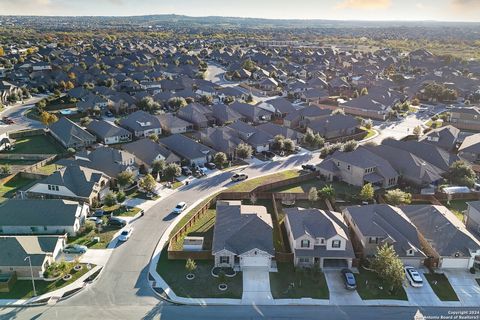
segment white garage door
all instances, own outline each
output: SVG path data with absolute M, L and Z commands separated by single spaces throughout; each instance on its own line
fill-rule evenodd
M 270 258 L 268 257 L 257 256 L 253 257 L 242 257 L 240 263 L 242 268 L 245 267 L 264 267 L 269 268 L 270 266 Z
M 443 260 L 442 258 L 441 268 L 446 268 L 446 269 L 450 268 L 463 269 L 468 269 L 469 259 L 459 258 L 444 258 Z

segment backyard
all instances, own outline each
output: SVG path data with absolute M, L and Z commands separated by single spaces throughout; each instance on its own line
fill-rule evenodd
M 364 269 L 360 269 L 360 273 L 356 274 L 355 275 L 357 282 L 357 291 L 363 300 L 382 299 L 404 300 L 408 300 L 406 293 L 403 287 L 398 289 L 392 293 L 389 289 L 378 276 L 375 272 L 369 271 Z
M 459 301 L 458 297 L 455 292 L 450 283 L 444 274 L 432 273 L 425 273 L 424 275 L 432 289 L 441 301 Z
M 216 209 L 209 209 L 189 228 L 188 228 L 186 233 L 179 237 L 176 242 L 172 240 L 172 250 L 183 250 L 183 241 L 186 236 L 198 236 L 204 238 L 204 249 L 210 249 L 212 244 Z
M 37 135 L 35 136 L 25 137 L 17 139 L 14 144 L 14 149 L 9 151 L 1 151 L 1 153 L 18 154 L 58 154 L 64 152 L 64 149 L 57 143 L 50 138 L 44 135 Z
M 442 202 L 442 204 L 455 214 L 455 215 L 459 220 L 463 222 L 464 220 L 464 213 L 467 209 L 468 206 L 465 200 L 452 200 L 448 202 Z
M 28 188 L 29 186 L 35 182 L 35 180 L 21 177 L 17 174 L 11 179 L 7 182 L 1 185 L 0 186 L 0 201 L 3 201 L 14 196 L 16 191 L 20 190 L 24 190 Z
M 191 280 L 186 279 L 187 272 L 185 268 L 186 260 L 169 260 L 166 247 L 162 252 L 157 267 L 157 271 L 160 275 L 169 285 L 176 295 L 183 297 L 194 298 L 232 298 L 241 299 L 243 291 L 243 282 L 242 273 L 238 272 L 233 278 L 226 277 L 225 283 L 229 286 L 225 292 L 218 290 L 219 280 L 211 275 L 211 271 L 213 267 L 213 260 L 199 260 L 195 261 L 197 266 L 196 270 L 192 272 L 195 276 L 195 279 Z
M 72 283 L 89 271 L 84 265 L 80 271 L 76 271 L 72 268 L 70 272 L 72 275 L 72 279 L 65 281 L 61 279 L 52 282 L 48 281 L 38 280 L 35 281 L 35 285 L 37 296 L 59 289 L 63 287 Z M 31 280 L 17 280 L 10 292 L 4 293 L 0 292 L 0 299 L 28 299 L 33 297 L 33 289 Z
M 292 263 L 277 263 L 278 272 L 274 272 L 270 273 L 270 282 L 272 294 L 275 299 L 284 299 L 288 298 L 293 299 L 304 298 L 325 299 L 329 299 L 329 290 L 324 275 L 320 270 L 302 269 L 296 269 Z
M 288 170 L 273 174 L 251 179 L 248 179 L 235 185 L 228 189 L 228 191 L 235 192 L 249 192 L 261 185 L 272 183 L 291 178 L 297 177 L 301 175 L 301 171 L 295 170 Z

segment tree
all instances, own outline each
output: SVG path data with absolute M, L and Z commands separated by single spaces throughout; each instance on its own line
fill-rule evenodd
M 253 150 L 251 146 L 247 144 L 243 143 L 240 143 L 237 147 L 236 149 L 236 153 L 239 158 L 244 159 L 250 158 L 252 156 Z
M 164 159 L 154 160 L 151 166 L 152 168 L 152 172 L 154 173 L 158 173 L 162 174 L 165 169 L 167 165 L 167 164 Z
M 148 138 L 154 142 L 158 143 L 159 139 L 158 135 L 154 133 L 150 134 Z
M 373 123 L 371 119 L 368 119 L 364 121 L 364 127 L 369 130 L 372 129 L 373 125 Z
M 342 151 L 345 152 L 351 152 L 355 150 L 358 146 L 358 142 L 354 140 L 350 140 L 346 142 L 345 142 L 342 147 Z
M 178 109 L 187 106 L 187 101 L 182 97 L 173 97 L 169 99 L 167 103 L 169 107 L 173 108 L 174 109 Z
M 315 187 L 311 187 L 308 194 L 308 200 L 312 202 L 314 202 L 318 200 L 318 192 L 316 188 Z
M 156 182 L 152 175 L 150 174 L 148 174 L 138 182 L 140 187 L 141 188 L 148 193 L 151 193 L 155 191 L 156 186 Z
M 65 89 L 70 90 L 74 88 L 75 87 L 73 83 L 71 81 L 67 81 L 65 84 Z
M 157 110 L 161 108 L 161 106 L 158 102 L 154 101 L 152 97 L 144 97 L 139 101 L 137 105 L 140 109 L 151 112 Z
M 360 94 L 362 96 L 368 95 L 368 89 L 364 87 L 364 88 L 361 89 Z
M 421 136 L 420 135 L 422 132 L 422 128 L 420 126 L 416 126 L 413 130 L 413 134 L 417 136 Z
M 126 197 L 125 193 L 121 190 L 117 192 L 116 197 L 118 203 L 123 203 L 121 202 L 125 201 Z
M 190 258 L 188 258 L 185 265 L 185 269 L 186 269 L 188 273 L 191 273 L 195 271 L 197 267 L 197 266 L 194 260 Z
M 256 66 L 255 64 L 251 59 L 248 59 L 244 61 L 242 65 L 242 68 L 251 72 L 252 70 L 253 72 L 256 68 Z
M 110 191 L 105 195 L 104 202 L 105 205 L 111 207 L 109 206 L 114 206 L 117 202 L 117 200 L 116 195 L 112 192 Z
M 83 126 L 88 126 L 92 120 L 91 118 L 87 116 L 88 117 L 82 117 L 80 120 L 80 124 Z
M 303 138 L 303 142 L 308 145 L 311 146 L 314 144 L 314 140 L 315 138 L 314 134 L 310 131 L 307 131 Z
M 199 101 L 204 105 L 212 105 L 213 103 L 213 97 L 210 95 L 203 95 L 201 96 Z
M 254 193 L 253 192 L 250 196 L 250 201 L 252 205 L 255 205 L 256 204 L 258 199 L 257 198 L 256 194 Z
M 386 284 L 390 286 L 390 290 L 393 291 L 398 289 L 402 287 L 402 284 L 405 277 L 404 270 L 404 265 L 391 245 L 386 243 L 382 246 L 377 247 L 377 252 L 371 262 L 371 267 Z
M 0 173 L 4 175 L 7 175 L 11 173 L 11 165 L 7 163 L 7 164 L 2 165 L 0 168 Z
M 72 72 L 68 73 L 68 75 L 69 79 L 73 80 L 76 79 L 76 74 L 73 72 Z
M 43 110 L 46 106 L 46 101 L 47 100 L 44 99 L 40 100 L 40 101 L 36 103 L 36 106 L 39 111 L 43 111 Z
M 0 47 L 0 56 L 3 56 L 4 55 L 4 51 L 3 47 Z
M 132 172 L 128 171 L 121 171 L 117 176 L 117 182 L 121 190 L 127 186 L 131 185 L 134 181 L 134 175 Z
M 328 185 L 323 187 L 318 191 L 318 193 L 319 197 L 324 200 L 334 200 L 335 198 L 335 190 L 332 185 Z
M 50 125 L 58 121 L 58 117 L 55 115 L 46 111 L 42 111 L 40 114 L 40 120 L 42 123 L 43 124 L 48 127 Z
M 374 189 L 371 183 L 366 183 L 362 188 L 359 194 L 359 198 L 363 201 L 369 201 L 373 199 L 374 195 Z
M 285 138 L 283 135 L 276 135 L 272 144 L 272 148 L 275 150 L 279 151 L 283 150 L 284 146 L 284 142 Z
M 394 206 L 410 204 L 411 202 L 411 194 L 407 192 L 405 192 L 399 189 L 396 189 L 392 190 L 388 190 L 384 196 L 384 200 L 389 204 Z
M 214 156 L 213 160 L 217 167 L 222 168 L 223 166 L 227 161 L 227 157 L 225 153 L 221 152 L 217 152 Z
M 318 133 L 314 135 L 313 146 L 317 148 L 321 148 L 323 147 L 325 143 L 325 139 Z
M 453 184 L 457 185 L 470 187 L 470 188 L 474 186 L 476 180 L 476 176 L 475 172 L 470 165 L 463 161 L 459 160 L 460 161 L 456 161 L 451 165 L 447 174 L 449 181 Z
M 181 174 L 181 168 L 178 164 L 174 163 L 171 163 L 166 166 L 163 172 L 164 176 L 168 179 L 173 180 L 173 179 Z
M 288 138 L 283 141 L 284 149 L 284 150 L 288 152 L 292 152 L 295 151 L 295 143 L 292 139 L 288 139 Z

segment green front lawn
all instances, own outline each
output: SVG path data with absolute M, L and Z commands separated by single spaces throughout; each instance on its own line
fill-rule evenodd
M 277 263 L 278 272 L 270 272 L 270 283 L 272 294 L 275 299 L 295 299 L 304 298 L 325 299 L 329 299 L 329 291 L 324 274 L 320 271 L 315 271 L 308 269 L 295 269 L 292 263 Z
M 233 186 L 226 191 L 239 192 L 249 192 L 257 187 L 262 185 L 280 181 L 300 176 L 301 171 L 295 170 L 288 170 L 273 174 L 251 179 L 248 179 Z
M 61 288 L 72 283 L 89 271 L 85 266 L 78 272 L 72 269 L 70 273 L 72 274 L 72 279 L 68 281 L 65 281 L 61 279 L 51 282 L 40 280 L 36 280 L 35 284 L 37 295 L 38 296 Z M 31 280 L 17 280 L 13 287 L 11 291 L 7 293 L 0 293 L 0 299 L 28 299 L 33 297 L 33 289 Z
M 238 272 L 233 278 L 226 277 L 225 283 L 229 286 L 225 292 L 218 290 L 219 280 L 211 275 L 211 271 L 214 265 L 212 260 L 196 260 L 197 269 L 193 273 L 196 279 L 190 280 L 185 279 L 188 273 L 185 269 L 186 260 L 168 260 L 168 255 L 166 247 L 162 252 L 157 267 L 157 271 L 161 277 L 165 280 L 176 295 L 189 298 L 232 298 L 241 299 L 243 291 L 243 282 L 242 273 Z
M 63 153 L 64 149 L 57 143 L 47 137 L 43 135 L 35 135 L 37 136 L 26 137 L 17 139 L 14 144 L 14 150 L 8 151 L 2 151 L 2 153 L 19 154 L 56 154 Z
M 357 291 L 363 300 L 382 299 L 404 300 L 408 300 L 406 293 L 403 287 L 391 293 L 388 287 L 378 276 L 375 272 L 364 270 L 366 269 L 360 269 L 360 273 L 355 275 L 357 283 Z
M 425 273 L 424 275 L 427 280 L 435 293 L 441 301 L 459 301 L 458 297 L 452 287 L 450 283 L 444 274 L 430 273 Z
M 110 226 L 103 226 L 101 231 L 99 232 L 95 229 L 75 237 L 68 237 L 68 243 L 78 244 L 87 246 L 88 248 L 95 249 L 105 249 L 108 245 L 112 239 L 115 234 L 119 231 L 119 228 Z M 92 238 L 97 237 L 101 238 L 99 242 L 94 242 Z
M 132 217 L 136 215 L 142 209 L 134 207 L 133 208 L 124 206 L 119 204 L 115 204 L 117 205 L 109 206 L 111 207 L 103 206 L 102 209 L 107 213 L 112 214 L 115 216 L 121 216 Z
M 26 189 L 36 181 L 37 180 L 29 179 L 21 177 L 18 174 L 4 184 L 0 185 L 0 201 L 4 201 L 6 198 L 10 198 L 14 195 L 16 191 L 20 190 L 24 190 Z

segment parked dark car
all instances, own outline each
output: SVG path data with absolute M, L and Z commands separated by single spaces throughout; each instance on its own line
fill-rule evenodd
M 192 175 L 192 171 L 187 167 L 185 166 L 181 168 L 182 170 L 182 174 L 186 176 L 190 176 Z
M 100 210 L 96 210 L 92 216 L 95 217 L 101 217 L 105 215 L 107 213 L 103 210 L 99 209 Z
M 315 165 L 311 164 L 305 164 L 307 165 L 302 165 L 302 169 L 306 171 L 316 172 L 315 171 L 317 170 Z
M 216 169 L 216 165 L 215 164 L 210 162 L 211 163 L 206 163 L 205 166 L 207 168 L 211 170 L 212 170 Z
M 342 269 L 341 271 L 342 275 L 345 285 L 346 289 L 351 290 L 355 290 L 356 288 L 356 281 L 355 277 L 353 273 L 350 269 Z
M 110 217 L 107 224 L 110 226 L 124 227 L 127 224 L 125 220 L 120 219 L 116 217 Z

